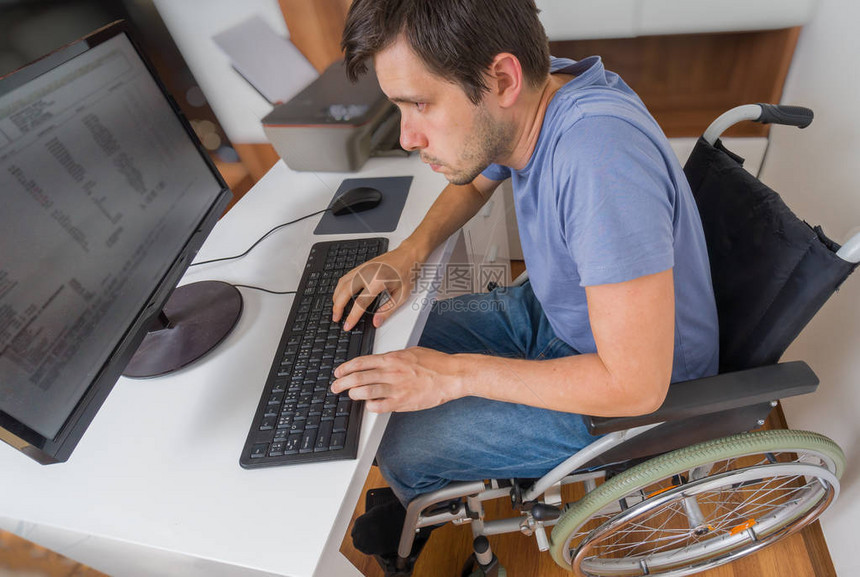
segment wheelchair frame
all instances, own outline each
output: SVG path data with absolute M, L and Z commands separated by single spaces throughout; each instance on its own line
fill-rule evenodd
M 698 425 L 700 438 L 721 439 L 728 435 L 762 426 L 767 415 L 777 404 L 776 399 L 814 392 L 819 380 L 805 362 L 796 361 L 674 384 L 663 406 L 655 413 L 638 417 L 604 418 L 586 417 L 590 433 L 605 435 L 576 453 L 528 487 L 524 487 L 516 480 L 498 480 L 452 483 L 442 489 L 418 497 L 409 503 L 397 555 L 408 559 L 417 529 L 447 522 L 458 524 L 471 523 L 477 558 L 484 557 L 485 561 L 477 564 L 486 568 L 476 575 L 494 575 L 497 567 L 485 537 L 517 531 L 535 537 L 540 551 L 548 551 L 552 544 L 545 530 L 556 525 L 572 504 L 562 504 L 561 486 L 582 482 L 587 492 L 595 490 L 611 466 L 657 454 L 688 449 L 686 436 L 679 442 L 673 442 L 672 425 L 681 422 L 680 430 Z M 517 516 L 485 521 L 483 502 L 509 497 Z M 844 458 L 837 455 L 823 474 L 830 481 L 834 499 L 839 490 L 838 477 L 844 467 Z M 725 421 L 714 416 L 728 413 L 741 408 L 741 418 Z M 636 443 L 649 433 L 655 433 L 658 440 Z M 616 455 L 609 459 L 601 459 L 614 451 Z M 661 434 L 659 430 L 668 427 L 669 432 Z
M 703 523 L 693 492 L 721 483 L 735 487 L 783 473 L 815 479 L 806 491 L 810 501 L 799 514 L 775 514 L 770 534 L 758 536 L 755 531 L 766 529 L 766 523 L 733 529 L 725 542 L 752 542 L 736 551 L 716 550 L 716 557 L 676 568 L 667 560 L 657 574 L 677 577 L 726 563 L 799 529 L 816 518 L 836 498 L 845 458 L 838 446 L 820 435 L 790 431 L 769 431 L 725 437 L 762 426 L 779 399 L 815 391 L 819 380 L 806 364 L 798 361 L 727 373 L 672 385 L 662 408 L 646 416 L 610 418 L 585 417 L 591 433 L 604 435 L 528 486 L 517 480 L 498 480 L 452 483 L 437 491 L 420 496 L 409 503 L 398 549 L 397 576 L 411 573 L 410 555 L 417 529 L 444 523 L 471 524 L 475 547 L 473 576 L 491 577 L 505 574 L 487 543 L 486 536 L 518 531 L 535 537 L 540 551 L 551 550 L 557 563 L 582 575 L 616 575 L 653 574 L 643 560 L 622 564 L 607 560 L 606 573 L 598 562 L 595 573 L 583 570 L 576 551 L 567 550 L 568 535 L 547 535 L 546 528 L 564 525 L 584 498 L 563 506 L 560 487 L 573 483 L 583 483 L 587 496 L 598 490 L 598 481 L 606 478 L 610 465 L 626 467 L 629 461 L 642 461 L 602 484 L 600 489 L 630 473 L 622 482 L 635 483 L 636 470 L 660 460 L 668 462 L 677 457 L 685 458 L 696 451 L 722 447 L 721 457 L 731 459 L 751 447 L 765 456 L 765 463 L 712 476 L 709 462 L 693 465 L 686 480 L 641 498 L 633 507 L 623 507 L 581 541 L 578 551 L 605 537 L 606 532 L 669 502 L 686 511 L 691 531 L 708 533 L 715 528 Z M 803 128 L 812 121 L 811 112 L 803 108 L 768 105 L 750 105 L 734 108 L 716 119 L 702 137 L 712 145 L 729 126 L 743 120 L 794 125 Z M 503 519 L 485 520 L 483 502 L 508 497 L 518 515 Z M 836 254 L 851 263 L 860 262 L 860 234 L 855 235 Z M 801 454 L 801 462 L 778 463 L 773 455 L 777 453 Z M 692 446 L 689 432 L 678 442 L 678 432 L 692 429 Z M 526 272 L 514 284 L 522 284 Z M 462 575 L 470 575 L 468 564 Z

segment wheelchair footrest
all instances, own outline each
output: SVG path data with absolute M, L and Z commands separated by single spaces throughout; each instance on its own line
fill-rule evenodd
M 415 561 L 429 538 L 432 528 L 422 528 L 415 537 L 410 555 L 404 558 L 398 556 L 397 551 L 406 515 L 406 510 L 389 487 L 368 490 L 365 499 L 365 513 L 356 520 L 351 533 L 355 548 L 365 554 L 373 556 L 382 568 L 386 577 L 409 577 L 412 573 Z

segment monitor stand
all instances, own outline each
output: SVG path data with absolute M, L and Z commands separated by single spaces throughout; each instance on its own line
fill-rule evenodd
M 135 378 L 153 377 L 169 373 L 186 366 L 204 355 L 216 346 L 232 331 L 242 313 L 242 298 L 240 292 L 232 285 L 219 281 L 202 281 L 178 287 L 173 292 L 160 313 L 156 325 L 146 336 L 124 371 L 123 376 Z

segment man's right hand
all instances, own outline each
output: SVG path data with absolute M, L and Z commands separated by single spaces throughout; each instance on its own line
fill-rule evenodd
M 343 330 L 350 330 L 377 298 L 386 300 L 379 302 L 373 315 L 373 326 L 378 327 L 410 296 L 413 286 L 413 272 L 418 260 L 414 252 L 403 245 L 362 264 L 344 275 L 339 281 L 333 295 L 333 321 L 338 322 L 347 313 L 343 325 Z M 353 305 L 350 310 L 345 310 L 352 301 Z
M 400 306 L 410 297 L 414 284 L 415 267 L 424 263 L 434 248 L 441 244 L 472 218 L 491 196 L 499 183 L 480 175 L 469 185 L 448 184 L 439 196 L 415 231 L 395 249 L 371 260 L 350 271 L 340 279 L 333 295 L 333 321 L 338 322 L 346 314 L 343 326 L 344 330 L 351 330 L 380 294 L 387 293 L 388 300 L 378 304 L 373 317 L 373 326 L 378 327 Z M 349 306 L 354 296 L 354 304 Z

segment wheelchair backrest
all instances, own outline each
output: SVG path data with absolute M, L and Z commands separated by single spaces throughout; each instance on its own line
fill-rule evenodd
M 819 227 L 812 227 L 797 217 L 774 191 L 743 169 L 743 160 L 725 149 L 719 140 L 712 146 L 700 137 L 684 168 L 698 205 L 707 244 L 720 327 L 720 373 L 776 363 L 786 349 L 824 303 L 857 266 L 836 256 L 838 245 L 827 238 Z

